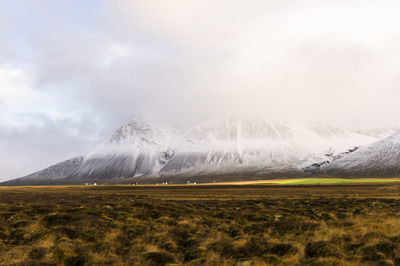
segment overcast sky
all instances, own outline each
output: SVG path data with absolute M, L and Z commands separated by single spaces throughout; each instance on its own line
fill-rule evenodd
M 149 115 L 167 123 L 189 126 L 215 116 L 232 114 L 261 115 L 287 120 L 321 121 L 334 126 L 352 129 L 400 126 L 400 1 L 338 0 L 334 1 L 256 0 L 249 1 L 223 0 L 145 0 L 56 0 L 0 0 L 0 181 L 27 174 L 78 154 L 84 153 L 103 140 L 132 115 L 139 114 Z

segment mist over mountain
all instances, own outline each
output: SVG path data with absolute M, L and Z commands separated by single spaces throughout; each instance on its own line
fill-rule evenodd
M 226 119 L 210 121 L 199 125 L 188 131 L 182 138 L 176 149 L 175 155 L 161 170 L 161 174 L 182 173 L 193 175 L 200 174 L 250 172 L 268 172 L 297 171 L 317 161 L 329 160 L 329 156 L 342 153 L 348 149 L 376 141 L 376 138 L 348 131 L 330 127 L 322 124 L 305 125 L 292 124 L 277 120 L 267 119 L 260 117 L 235 117 Z
M 321 123 L 305 124 L 298 124 L 260 117 L 231 117 L 207 121 L 185 131 L 168 126 L 150 119 L 137 116 L 131 118 L 128 122 L 115 131 L 111 137 L 84 155 L 80 155 L 24 177 L 5 182 L 4 184 L 73 183 L 101 180 L 105 181 L 139 177 L 144 178 L 155 178 L 180 176 L 201 178 L 206 175 L 249 175 L 270 176 L 274 174 L 282 176 L 288 173 L 301 175 L 326 173 L 336 174 L 340 168 L 345 170 L 346 162 L 361 153 L 363 159 L 374 156 L 365 152 L 369 145 L 380 145 L 379 151 L 384 154 L 388 148 L 394 148 L 385 142 L 378 142 L 385 135 L 382 130 L 377 134 L 368 134 L 336 128 Z M 365 167 L 361 164 L 352 168 Z M 391 170 L 396 171 L 396 167 L 392 166 Z M 392 164 L 397 164 L 395 159 Z M 358 158 L 351 161 L 358 161 Z
M 385 127 L 381 128 L 375 128 L 369 129 L 357 130 L 356 132 L 361 134 L 373 137 L 380 139 L 383 139 L 391 136 L 397 133 L 398 132 L 400 132 L 400 127 Z
M 104 140 L 133 113 L 145 114 L 160 118 L 168 124 L 177 124 L 187 129 L 211 118 L 235 114 L 269 116 L 279 120 L 300 122 L 321 121 L 334 127 L 352 130 L 375 127 L 379 130 L 400 125 L 399 111 L 398 66 L 400 56 L 398 28 L 400 1 L 336 1 L 324 2 L 311 0 L 305 5 L 298 1 L 192 1 L 133 1 L 125 0 L 103 1 L 32 1 L 22 0 L 4 2 L 0 11 L 0 176 L 5 180 L 23 175 L 78 154 L 87 155 L 95 145 Z M 384 132 L 359 132 L 380 139 L 389 135 Z

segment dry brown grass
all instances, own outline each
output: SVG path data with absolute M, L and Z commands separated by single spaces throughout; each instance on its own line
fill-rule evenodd
M 212 186 L 108 186 L 86 187 L 73 186 L 63 187 L 0 187 L 0 265 L 158 265 L 178 264 L 183 265 L 353 265 L 400 265 L 400 186 L 396 184 L 368 185 L 314 186 Z

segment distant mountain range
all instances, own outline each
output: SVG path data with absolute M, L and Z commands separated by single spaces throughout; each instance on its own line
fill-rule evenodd
M 384 129 L 365 131 L 352 131 L 335 128 L 323 124 L 301 125 L 259 117 L 241 118 L 234 117 L 220 120 L 209 121 L 184 132 L 141 117 L 133 117 L 130 121 L 117 130 L 110 138 L 87 154 L 70 159 L 24 177 L 1 183 L 5 185 L 59 184 L 79 184 L 85 182 L 115 182 L 129 180 L 135 183 L 135 180 L 146 181 L 166 180 L 178 182 L 191 178 L 201 182 L 221 175 L 227 179 L 250 178 L 266 176 L 271 177 L 322 175 L 336 175 L 351 176 L 396 175 L 400 173 L 400 135 L 388 136 L 395 133 L 396 129 Z

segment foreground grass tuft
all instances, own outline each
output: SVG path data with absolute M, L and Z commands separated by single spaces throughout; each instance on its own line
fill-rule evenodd
M 90 189 L 81 187 L 35 188 L 0 188 L 0 265 L 218 265 L 400 265 L 400 200 L 393 195 L 400 192 L 399 187 L 362 187 L 353 186 L 337 188 L 310 188 L 250 187 L 239 188 L 132 188 L 110 187 Z M 368 196 L 350 196 L 355 194 Z

